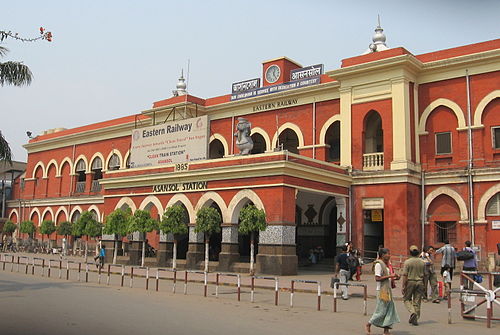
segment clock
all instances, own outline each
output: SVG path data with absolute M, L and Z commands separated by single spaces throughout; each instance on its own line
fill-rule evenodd
M 272 65 L 266 69 L 265 78 L 268 83 L 275 83 L 280 77 L 281 72 L 280 68 L 276 65 Z

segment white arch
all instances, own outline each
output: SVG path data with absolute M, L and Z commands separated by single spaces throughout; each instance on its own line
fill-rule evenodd
M 105 159 L 105 163 L 103 160 L 104 167 L 103 165 L 103 171 L 107 171 L 108 169 L 109 162 L 114 153 L 115 154 L 118 156 L 119 159 L 120 169 L 122 165 L 123 158 L 119 150 L 112 150 L 108 155 L 106 161 Z
M 79 206 L 75 206 L 71 211 L 71 212 L 68 218 L 69 219 L 67 220 L 72 222 L 72 219 L 75 212 L 78 211 L 80 214 L 80 216 L 83 212 L 82 208 Z
M 448 99 L 438 98 L 429 104 L 425 109 L 421 117 L 418 128 L 418 134 L 427 134 L 426 127 L 426 123 L 429 116 L 433 110 L 439 106 L 444 106 L 450 108 L 454 113 L 457 118 L 458 124 L 457 130 L 465 129 L 466 125 L 465 120 L 464 113 L 458 104 Z
M 90 172 L 90 168 L 89 163 L 85 155 L 79 155 L 75 160 L 72 172 L 74 174 L 76 174 L 76 170 L 77 164 L 81 158 L 82 159 L 83 159 L 86 165 L 86 168 L 85 173 L 89 173 Z
M 40 226 L 41 221 L 42 219 L 42 215 L 41 217 L 40 212 L 38 208 L 36 207 L 32 209 L 29 216 L 29 220 L 31 221 L 34 213 L 36 212 L 38 215 L 38 223 L 36 222 L 34 222 L 35 226 Z
M 179 202 L 183 204 L 187 210 L 189 217 L 189 222 L 193 224 L 196 220 L 196 214 L 195 212 L 192 204 L 185 194 L 175 194 L 168 202 L 165 207 L 165 210 L 169 207 L 174 205 Z
M 55 167 L 55 174 L 57 177 L 59 169 L 56 159 L 51 159 L 48 163 L 46 167 L 45 174 L 44 178 L 48 178 L 48 172 L 50 168 L 51 165 L 54 165 Z
M 450 188 L 445 186 L 441 186 L 429 193 L 425 199 L 425 204 L 426 214 L 430 205 L 434 199 L 441 195 L 446 195 L 450 197 L 455 201 L 459 208 L 460 212 L 460 221 L 468 221 L 468 214 L 467 207 L 465 202 L 458 192 Z
M 126 166 L 127 159 L 129 158 L 130 154 L 130 150 L 128 150 L 125 155 L 123 160 L 122 160 L 120 169 L 124 169 L 128 168 Z
M 86 210 L 89 212 L 93 210 L 97 213 L 98 221 L 103 222 L 103 218 L 98 207 L 96 205 L 92 205 Z
M 321 145 L 325 145 L 325 141 L 326 133 L 328 129 L 334 122 L 339 121 L 341 119 L 339 114 L 336 114 L 328 119 L 323 125 L 320 132 L 319 139 L 319 144 Z
M 496 98 L 500 98 L 500 90 L 496 90 L 491 92 L 482 99 L 477 106 L 475 111 L 474 114 L 474 122 L 473 126 L 476 127 L 482 126 L 482 115 L 484 111 L 484 110 L 489 103 L 490 102 Z
M 221 210 L 223 223 L 228 221 L 225 220 L 229 218 L 227 215 L 227 207 L 223 199 L 218 193 L 211 191 L 204 193 L 203 195 L 198 201 L 195 207 L 195 214 L 196 212 L 197 213 L 199 209 L 206 205 L 208 203 L 214 202 L 219 206 L 220 210 Z M 196 214 L 195 215 L 196 218 Z
M 128 205 L 129 206 L 133 214 L 135 212 L 137 208 L 135 204 L 131 198 L 127 197 L 122 197 L 124 198 L 121 198 L 115 207 L 115 210 L 120 208 L 124 205 Z
M 263 128 L 257 127 L 253 127 L 251 130 L 251 135 L 255 134 L 259 134 L 264 138 L 266 146 L 265 149 L 265 151 L 269 151 L 273 150 L 271 148 L 272 146 L 270 138 L 268 134 Z
M 164 210 L 162 205 L 160 201 L 157 197 L 153 195 L 149 195 L 142 201 L 139 207 L 139 209 L 144 210 L 149 203 L 151 203 L 157 208 L 158 214 L 161 216 L 163 214 Z
M 46 172 L 44 163 L 40 161 L 35 165 L 35 166 L 32 173 L 32 177 L 33 179 L 36 178 L 36 172 L 39 167 L 41 167 L 42 171 L 42 177 L 43 179 L 46 175 Z
M 217 133 L 210 136 L 209 141 L 209 143 L 217 139 L 217 140 L 221 141 L 222 144 L 224 148 L 224 157 L 230 156 L 229 155 L 229 149 L 228 144 L 226 140 L 221 134 Z
M 57 222 L 57 219 L 60 213 L 63 212 L 64 212 L 66 216 L 66 220 L 64 221 L 70 221 L 67 208 L 64 206 L 60 206 L 57 210 L 55 214 L 53 222 L 54 221 L 57 225 L 61 222 Z
M 105 160 L 103 154 L 100 152 L 96 152 L 92 157 L 90 160 L 90 164 L 89 171 L 91 170 L 91 167 L 94 160 L 98 157 L 101 159 L 101 164 L 103 164 L 102 169 L 103 171 L 105 168 Z
M 66 162 L 69 164 L 70 171 L 70 175 L 72 173 L 73 169 L 73 164 L 70 158 L 69 157 L 65 157 L 61 162 L 59 166 L 59 169 L 57 173 L 57 176 L 61 176 L 63 167 Z
M 54 217 L 54 213 L 52 209 L 53 208 L 47 207 L 43 212 L 41 217 L 41 221 L 43 221 L 43 219 L 48 211 L 51 215 L 51 220 L 54 221 L 55 221 Z
M 478 221 L 486 221 L 486 207 L 489 200 L 496 194 L 500 192 L 500 184 L 496 184 L 490 188 L 484 193 L 479 202 L 478 207 Z
M 9 214 L 9 221 L 12 221 L 12 218 L 13 214 L 16 214 L 17 222 L 14 223 L 20 223 L 20 219 L 19 215 L 18 210 L 14 208 L 14 210 L 13 208 Z
M 263 203 L 259 196 L 253 191 L 249 189 L 245 189 L 239 191 L 232 199 L 228 206 L 228 212 L 230 221 L 224 221 L 230 223 L 238 223 L 238 218 L 240 211 L 243 207 L 249 201 L 253 202 L 256 208 L 265 210 Z
M 275 133 L 273 137 L 272 144 L 272 149 L 276 148 L 277 141 L 279 136 L 284 130 L 288 128 L 292 130 L 296 133 L 299 142 L 298 146 L 299 148 L 304 146 L 304 140 L 302 132 L 300 128 L 300 127 L 295 124 L 290 122 L 286 122 L 278 128 L 277 134 Z

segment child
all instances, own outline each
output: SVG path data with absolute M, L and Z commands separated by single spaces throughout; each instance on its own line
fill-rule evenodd
M 451 289 L 451 284 L 452 280 L 451 279 L 451 275 L 450 270 L 451 272 L 451 267 L 447 264 L 445 264 L 443 268 L 443 275 L 442 273 L 443 278 L 445 293 L 445 299 L 448 299 L 448 296 Z

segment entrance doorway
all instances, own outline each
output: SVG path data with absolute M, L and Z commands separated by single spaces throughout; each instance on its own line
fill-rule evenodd
M 384 213 L 383 209 L 372 209 L 368 210 L 363 210 L 364 230 L 364 257 L 376 259 L 379 247 L 384 245 L 384 226 L 383 217 Z

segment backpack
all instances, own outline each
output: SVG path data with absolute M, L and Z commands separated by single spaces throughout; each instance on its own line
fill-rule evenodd
M 457 252 L 456 256 L 458 261 L 464 261 L 469 260 L 474 258 L 474 253 L 470 251 L 466 250 L 462 250 L 462 251 Z
M 349 255 L 346 260 L 347 263 L 349 267 L 349 270 L 354 270 L 356 269 L 358 265 L 358 261 L 357 259 L 354 255 L 350 254 Z

